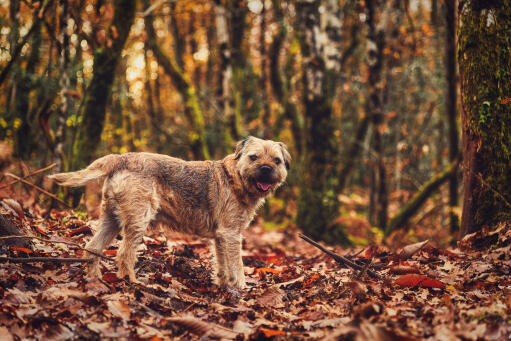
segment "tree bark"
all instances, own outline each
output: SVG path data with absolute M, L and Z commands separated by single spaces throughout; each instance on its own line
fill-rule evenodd
M 84 102 L 83 109 L 81 116 L 81 123 L 78 129 L 77 136 L 73 148 L 73 160 L 71 168 L 74 170 L 83 168 L 89 164 L 95 154 L 100 141 L 105 119 L 107 101 L 110 95 L 116 68 L 118 64 L 125 43 L 134 20 L 136 3 L 136 0 L 114 0 L 114 15 L 112 23 L 109 28 L 105 45 L 96 48 L 94 52 L 93 76 L 90 82 Z
M 304 142 L 303 133 L 303 128 L 304 124 L 303 119 L 296 105 L 291 99 L 291 77 L 294 72 L 292 65 L 295 55 L 290 51 L 285 65 L 282 67 L 279 56 L 288 31 L 284 19 L 284 15 L 282 7 L 282 1 L 278 0 L 272 1 L 275 20 L 278 25 L 278 29 L 273 38 L 273 42 L 270 47 L 269 51 L 270 65 L 270 79 L 274 95 L 280 104 L 280 112 L 277 118 L 277 122 L 287 118 L 291 123 L 291 127 L 294 143 L 294 147 L 298 155 L 302 155 Z M 279 124 L 277 123 L 273 133 L 278 136 L 279 132 Z
M 303 165 L 308 167 L 307 171 L 302 173 L 298 203 L 297 223 L 311 238 L 346 244 L 349 242 L 342 229 L 337 226 L 332 226 L 332 222 L 338 214 L 339 205 L 336 189 L 339 181 L 337 172 L 338 154 L 337 142 L 334 133 L 335 128 L 332 110 L 332 101 L 336 92 L 340 67 L 341 12 L 337 1 L 300 1 L 296 3 L 297 23 L 296 31 L 301 46 L 303 75 L 302 80 L 305 123 L 304 136 L 305 142 L 304 146 Z
M 457 158 L 458 154 L 458 131 L 456 117 L 457 119 L 457 79 L 456 50 L 456 10 L 457 0 L 445 0 L 445 9 L 447 29 L 446 36 L 446 51 L 447 85 L 446 108 L 448 128 L 449 144 L 449 161 L 451 162 Z M 455 209 L 458 204 L 458 173 L 454 172 L 449 182 L 449 212 L 450 228 L 451 234 L 457 233 L 459 229 L 459 218 Z
M 460 237 L 478 230 L 484 225 L 491 225 L 511 219 L 511 187 L 509 183 L 511 171 L 511 104 L 509 100 L 511 92 L 511 59 L 508 39 L 511 35 L 511 3 L 504 1 L 489 2 L 472 0 L 460 1 L 460 19 L 458 44 L 462 103 L 463 171 L 463 206 L 460 233 Z
M 368 51 L 368 62 L 369 66 L 368 77 L 368 98 L 366 106 L 366 115 L 370 118 L 373 130 L 372 139 L 375 156 L 375 166 L 372 170 L 374 173 L 374 186 L 372 186 L 373 199 L 374 209 L 369 217 L 369 221 L 384 230 L 387 223 L 387 212 L 388 200 L 386 178 L 386 172 L 384 156 L 384 142 L 380 127 L 384 120 L 384 114 L 381 96 L 383 88 L 382 79 L 382 74 L 384 59 L 383 51 L 385 46 L 385 38 L 384 23 L 376 21 L 376 11 L 381 7 L 378 0 L 366 0 L 368 16 L 367 15 L 369 48 Z

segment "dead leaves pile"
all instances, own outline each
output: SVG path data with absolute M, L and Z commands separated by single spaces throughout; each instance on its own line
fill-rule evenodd
M 209 243 L 205 241 L 186 242 L 168 238 L 162 233 L 145 237 L 136 268 L 141 284 L 130 284 L 115 276 L 115 262 L 103 261 L 103 278 L 89 279 L 84 276 L 82 263 L 0 263 L 0 334 L 5 339 L 41 339 L 48 340 L 125 338 L 139 340 L 161 340 L 173 337 L 185 339 L 335 339 L 358 340 L 411 340 L 428 339 L 463 340 L 508 339 L 511 334 L 510 318 L 511 304 L 510 268 L 511 224 L 503 224 L 496 235 L 490 233 L 467 236 L 463 242 L 464 250 L 440 250 L 423 243 L 392 251 L 380 246 L 344 251 L 339 248 L 330 249 L 380 274 L 384 280 L 373 279 L 363 272 L 345 268 L 320 251 L 298 238 L 295 230 L 264 232 L 257 223 L 247 231 L 243 254 L 248 285 L 244 292 L 219 288 L 210 281 L 211 268 Z M 94 223 L 76 216 L 72 211 L 52 212 L 39 216 L 26 209 L 15 214 L 4 209 L 2 213 L 10 215 L 26 234 L 53 241 L 63 241 L 84 245 L 94 229 Z M 33 239 L 28 248 L 4 245 L 0 249 L 2 257 L 82 257 L 82 251 L 71 244 L 56 244 Z M 114 257 L 118 241 L 103 255 Z M 493 238 L 490 246 L 484 244 L 484 238 Z

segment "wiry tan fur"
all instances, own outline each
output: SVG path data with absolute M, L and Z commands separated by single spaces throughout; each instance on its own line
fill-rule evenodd
M 121 231 L 124 238 L 117 254 L 118 274 L 120 278 L 128 276 L 131 281 L 136 281 L 134 269 L 137 247 L 142 241 L 143 234 L 148 226 L 162 223 L 175 230 L 213 239 L 217 266 L 215 271 L 218 284 L 242 288 L 246 285 L 241 254 L 242 237 L 241 231 L 246 228 L 267 196 L 285 181 L 291 157 L 283 143 L 249 137 L 237 144 L 235 153 L 217 161 L 185 161 L 164 155 L 148 153 L 131 153 L 105 156 L 95 161 L 85 169 L 76 172 L 55 174 L 49 177 L 65 186 L 82 186 L 91 180 L 104 178 L 99 229 L 85 248 L 101 253 Z M 90 275 L 100 276 L 99 260 L 96 256 L 88 271 Z M 261 181 L 271 186 L 264 193 Z

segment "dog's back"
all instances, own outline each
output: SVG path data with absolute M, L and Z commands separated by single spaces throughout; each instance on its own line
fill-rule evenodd
M 204 164 L 205 168 L 209 168 L 210 161 L 187 162 L 183 160 L 171 157 L 166 155 L 143 152 L 137 153 L 112 154 L 102 157 L 94 161 L 86 168 L 79 171 L 53 174 L 49 178 L 55 180 L 59 185 L 76 187 L 83 186 L 92 181 L 104 177 L 111 176 L 119 171 L 126 170 L 137 173 L 147 173 L 147 175 L 154 176 L 163 182 L 167 182 L 169 177 L 176 173 L 184 170 L 184 164 Z

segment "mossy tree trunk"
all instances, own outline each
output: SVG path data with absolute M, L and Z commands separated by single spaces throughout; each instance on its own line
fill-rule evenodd
M 159 64 L 170 78 L 174 85 L 181 95 L 184 103 L 185 114 L 190 126 L 187 135 L 188 139 L 194 158 L 199 159 L 210 159 L 210 153 L 206 142 L 205 125 L 204 118 L 196 89 L 191 80 L 184 70 L 184 65 L 182 59 L 183 46 L 182 38 L 179 33 L 179 29 L 175 19 L 174 7 L 177 3 L 171 3 L 172 15 L 171 30 L 173 34 L 174 46 L 174 54 L 173 58 L 162 48 L 157 39 L 156 32 L 154 28 L 153 17 L 150 15 L 145 16 L 145 26 L 148 37 L 147 37 L 149 46 L 153 52 L 156 59 Z M 150 1 L 144 0 L 144 8 L 150 7 Z
M 460 236 L 476 231 L 484 225 L 492 225 L 500 221 L 511 219 L 511 188 L 510 184 L 511 168 L 511 104 L 508 99 L 511 95 L 511 3 L 507 1 L 494 1 L 466 0 L 460 2 L 460 15 L 458 56 L 460 71 L 462 102 L 463 170 L 463 206 Z
M 341 33 L 341 13 L 338 1 L 300 1 L 296 3 L 297 23 L 296 30 L 300 44 L 302 55 L 303 81 L 303 99 L 305 123 L 304 128 L 304 140 L 303 167 L 300 185 L 300 192 L 298 204 L 297 223 L 308 235 L 315 239 L 322 239 L 328 242 L 348 243 L 348 241 L 342 229 L 332 226 L 332 222 L 338 214 L 339 204 L 336 189 L 339 181 L 337 172 L 338 154 L 338 143 L 334 136 L 335 124 L 332 111 L 332 101 L 336 91 L 340 66 L 340 53 L 339 48 Z
M 36 68 L 40 61 L 40 53 L 42 41 L 42 33 L 41 31 L 42 21 L 35 16 L 32 28 L 30 32 L 26 34 L 26 37 L 30 36 L 31 47 L 29 55 L 18 64 L 13 75 L 15 89 L 14 94 L 14 116 L 20 120 L 20 125 L 16 132 L 16 154 L 23 159 L 30 159 L 35 149 L 36 144 L 34 140 L 33 122 L 30 112 L 30 100 L 31 92 L 35 89 Z M 10 8 L 13 24 L 11 38 L 11 48 L 15 50 L 18 46 L 20 22 L 19 24 L 20 6 L 19 1 L 11 1 Z M 19 44 L 24 46 L 24 43 Z
M 101 46 L 95 48 L 94 53 L 93 75 L 86 94 L 81 115 L 81 122 L 77 134 L 73 149 L 72 164 L 71 168 L 74 170 L 84 168 L 92 159 L 100 142 L 102 132 L 105 120 L 106 108 L 114 78 L 116 69 L 120 59 L 123 48 L 135 16 L 136 0 L 114 0 L 114 16 L 111 24 L 108 30 L 105 40 Z

